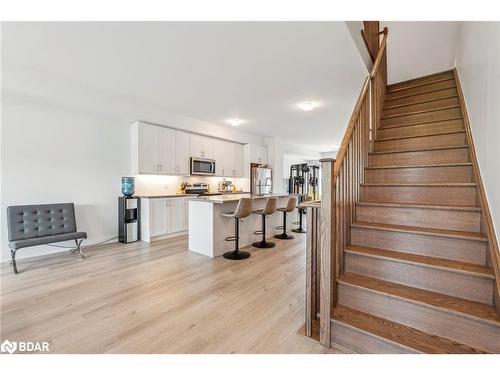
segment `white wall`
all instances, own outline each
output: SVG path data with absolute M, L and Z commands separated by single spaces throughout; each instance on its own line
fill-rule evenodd
M 8 205 L 66 202 L 75 202 L 78 229 L 89 233 L 89 242 L 97 242 L 115 236 L 117 232 L 117 197 L 120 191 L 120 177 L 128 173 L 130 164 L 129 157 L 128 135 L 120 123 L 82 116 L 48 107 L 23 104 L 2 100 L 2 171 L 1 212 L 4 216 Z M 60 251 L 62 249 L 43 247 L 19 250 L 19 258 L 45 253 Z M 5 222 L 2 226 L 1 260 L 5 262 L 10 256 L 7 241 L 7 230 Z
M 346 21 L 345 23 L 349 31 L 359 53 L 366 67 L 367 71 L 371 71 L 373 64 L 369 53 L 367 49 L 364 41 L 361 35 L 361 31 L 364 27 L 363 21 Z
M 470 123 L 481 173 L 497 234 L 500 229 L 500 95 L 500 22 L 461 22 L 459 27 L 456 63 L 463 89 L 470 119 Z
M 387 26 L 389 30 L 387 46 L 388 60 L 388 83 L 394 83 L 446 70 L 453 69 L 456 45 L 456 37 L 459 25 L 459 22 L 434 22 L 422 21 L 414 22 L 403 21 L 399 22 L 381 22 L 380 28 Z

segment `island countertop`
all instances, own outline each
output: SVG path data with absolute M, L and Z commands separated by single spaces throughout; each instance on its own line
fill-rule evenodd
M 215 203 L 220 204 L 228 202 L 235 202 L 242 198 L 250 198 L 255 200 L 262 199 L 266 199 L 270 197 L 286 197 L 291 195 L 289 193 L 285 193 L 266 195 L 258 195 L 247 193 L 242 193 L 240 194 L 234 193 L 230 194 L 226 194 L 209 196 L 202 196 L 192 199 L 195 200 L 204 202 Z

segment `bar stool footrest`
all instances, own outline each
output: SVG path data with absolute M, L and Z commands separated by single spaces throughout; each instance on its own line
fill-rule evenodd
M 236 236 L 229 236 L 225 238 L 225 241 L 236 241 Z

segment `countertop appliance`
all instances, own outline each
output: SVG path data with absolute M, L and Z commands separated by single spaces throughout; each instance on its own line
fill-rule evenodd
M 215 175 L 216 171 L 215 160 L 195 157 L 190 157 L 190 175 Z
M 139 200 L 137 197 L 129 196 L 123 196 L 118 198 L 118 216 L 119 242 L 128 243 L 135 242 L 139 240 Z
M 221 195 L 221 193 L 210 193 L 209 190 L 209 184 L 205 183 L 190 183 L 192 184 L 187 184 L 184 190 L 185 194 L 197 194 L 198 196 L 217 195 Z
M 234 191 L 233 190 L 233 185 L 232 181 L 226 180 L 225 179 L 219 182 L 218 191 L 222 193 L 226 193 Z
M 272 190 L 272 170 L 273 169 L 259 166 L 251 167 L 251 193 L 258 195 L 266 195 L 271 194 Z

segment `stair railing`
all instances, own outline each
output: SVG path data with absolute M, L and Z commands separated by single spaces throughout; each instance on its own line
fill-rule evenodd
M 338 304 L 338 287 L 337 280 L 344 271 L 344 251 L 350 243 L 350 228 L 355 216 L 355 204 L 360 200 L 361 192 L 361 185 L 364 181 L 364 170 L 368 163 L 368 153 L 374 150 L 374 145 L 377 129 L 380 125 L 380 120 L 387 84 L 387 61 L 386 46 L 389 29 L 385 28 L 378 53 L 369 76 L 366 77 L 337 154 L 336 159 L 322 159 L 322 175 L 321 180 L 322 188 L 320 220 L 319 259 L 319 337 L 320 343 L 329 347 L 331 343 L 331 319 L 332 309 Z

